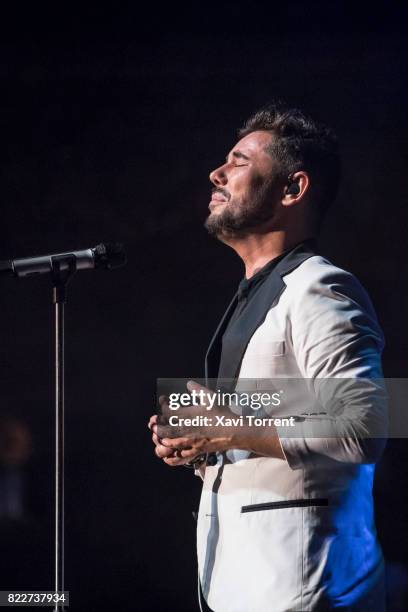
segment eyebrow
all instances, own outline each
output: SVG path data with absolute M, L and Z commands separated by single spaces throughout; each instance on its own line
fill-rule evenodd
M 240 151 L 234 151 L 230 154 L 236 159 L 244 159 L 249 161 L 250 159 L 249 157 Z M 226 161 L 228 161 L 229 154 L 226 158 Z

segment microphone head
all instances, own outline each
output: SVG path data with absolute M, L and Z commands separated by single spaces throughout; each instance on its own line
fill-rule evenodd
M 99 244 L 92 250 L 94 254 L 95 264 L 95 268 L 114 269 L 122 266 L 126 264 L 127 260 L 123 244 L 121 243 L 109 243 L 105 244 Z

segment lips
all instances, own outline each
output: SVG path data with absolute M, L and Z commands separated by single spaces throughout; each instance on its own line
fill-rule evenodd
M 216 198 L 213 196 L 209 205 L 209 208 L 211 212 L 215 209 L 220 208 L 223 204 L 227 204 L 227 200 L 225 199 L 220 199 Z
M 229 198 L 226 194 L 222 193 L 221 190 L 214 190 L 212 193 L 211 197 L 211 201 L 209 205 L 209 208 L 211 211 L 222 204 L 226 204 L 228 202 Z
M 221 202 L 226 202 L 228 201 L 226 197 L 219 193 L 213 193 L 211 199 L 212 201 Z

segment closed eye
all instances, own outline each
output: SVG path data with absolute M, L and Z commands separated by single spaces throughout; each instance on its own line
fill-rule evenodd
M 226 158 L 226 162 L 228 163 L 229 158 L 233 162 L 235 162 L 239 160 L 244 160 L 244 162 L 249 162 L 250 158 L 242 152 L 238 150 L 233 150 Z M 242 164 L 235 164 L 238 166 L 246 165 L 248 164 L 244 163 Z

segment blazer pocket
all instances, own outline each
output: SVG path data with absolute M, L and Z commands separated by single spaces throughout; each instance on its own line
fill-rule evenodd
M 269 502 L 256 504 L 246 505 L 241 507 L 241 513 L 255 512 L 269 510 L 290 508 L 301 507 L 310 507 L 329 506 L 328 498 L 313 498 L 311 499 L 303 499 L 285 500 L 274 502 Z
M 281 356 L 285 354 L 285 340 L 281 341 L 260 342 L 253 345 L 251 353 L 256 354 L 257 356 L 265 358 Z

